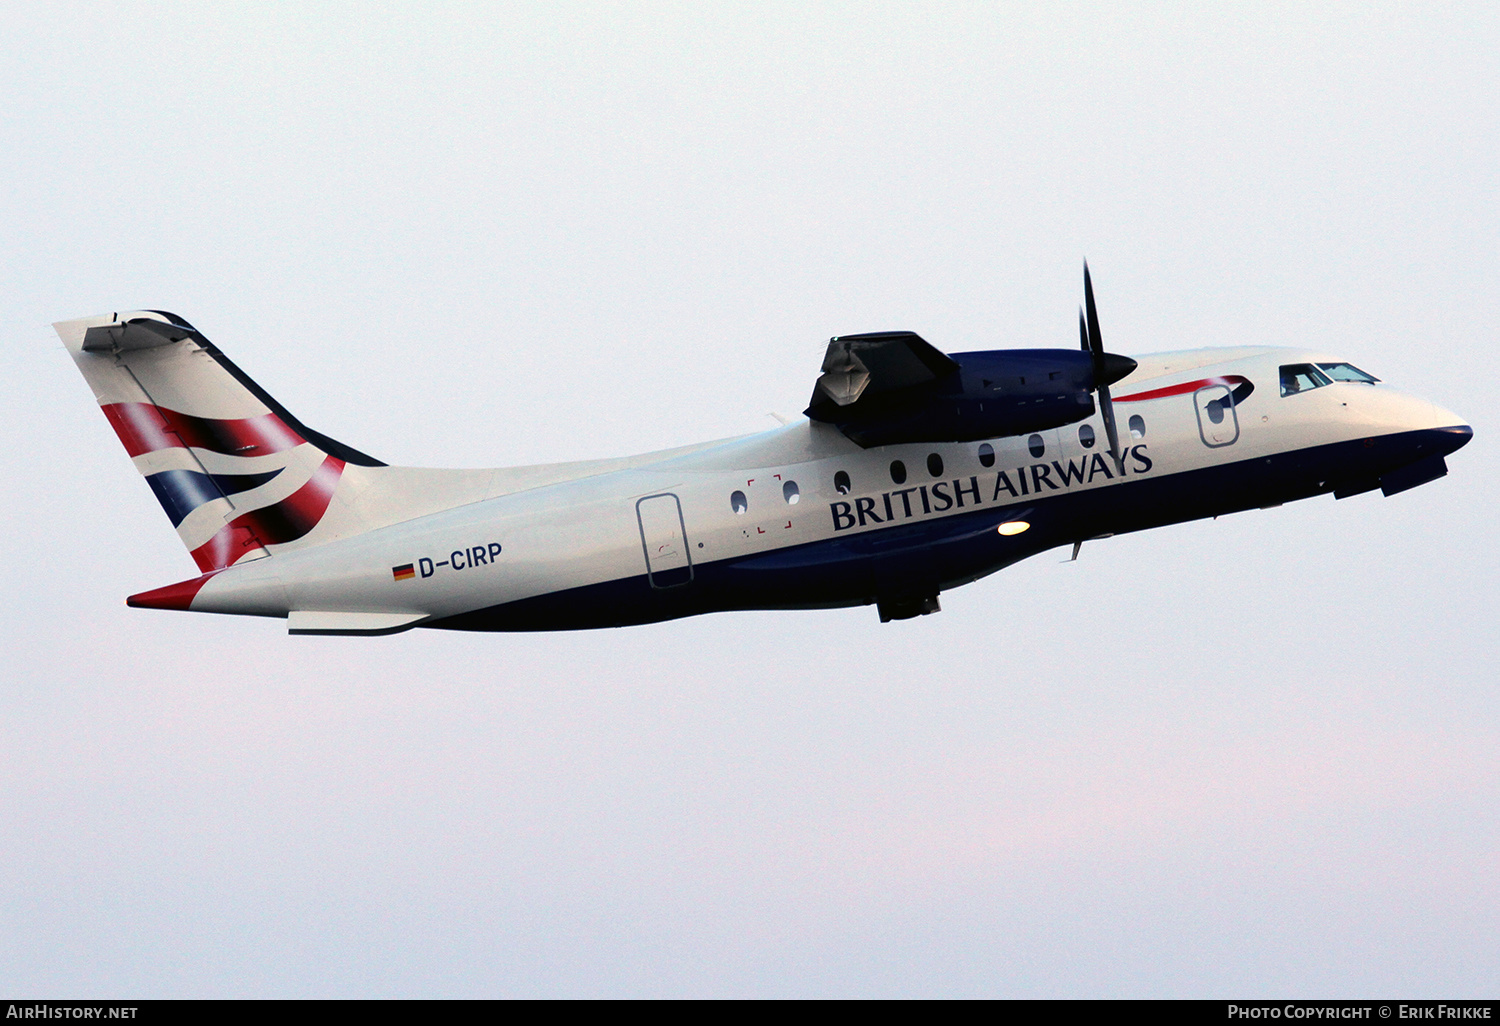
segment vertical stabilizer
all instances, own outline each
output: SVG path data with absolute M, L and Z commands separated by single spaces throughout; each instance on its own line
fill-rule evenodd
M 56 330 L 88 382 L 105 415 L 202 572 L 217 570 L 300 543 L 325 518 L 347 466 L 380 467 L 382 463 L 304 426 L 183 319 L 161 311 L 137 311 L 56 323 Z

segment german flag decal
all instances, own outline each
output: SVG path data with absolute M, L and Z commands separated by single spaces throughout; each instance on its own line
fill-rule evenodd
M 405 564 L 391 568 L 394 580 L 398 582 L 408 580 L 415 577 L 414 564 Z

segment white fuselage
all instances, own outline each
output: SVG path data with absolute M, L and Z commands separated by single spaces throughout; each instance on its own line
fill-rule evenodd
M 1342 382 L 1284 397 L 1277 386 L 1279 366 L 1329 359 L 1318 353 L 1286 349 L 1199 349 L 1141 357 L 1136 371 L 1114 388 L 1122 461 L 1111 460 L 1099 414 L 1075 425 L 981 443 L 910 444 L 861 449 L 832 426 L 803 419 L 762 434 L 627 461 L 585 465 L 577 475 L 539 472 L 515 490 L 348 537 L 236 565 L 207 579 L 191 603 L 194 610 L 292 617 L 292 630 L 368 634 L 425 623 L 471 629 L 546 629 L 644 622 L 718 609 L 845 605 L 938 592 L 1059 544 L 1334 490 L 1372 488 L 1382 468 L 1355 466 L 1340 445 L 1376 449 L 1373 441 L 1463 425 L 1458 416 L 1384 385 Z M 1151 399 L 1134 397 L 1216 379 L 1249 381 L 1254 390 L 1208 415 L 1206 398 L 1224 395 L 1231 386 L 1212 384 Z M 1259 476 L 1298 453 L 1289 465 L 1284 489 Z M 999 534 L 1000 524 L 1026 524 L 1015 533 Z

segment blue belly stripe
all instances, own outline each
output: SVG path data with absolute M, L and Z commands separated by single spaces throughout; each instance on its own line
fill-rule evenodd
M 1406 432 L 1302 449 L 1158 477 L 1137 477 L 1102 489 L 1046 495 L 1024 506 L 992 507 L 921 523 L 908 523 L 759 554 L 696 563 L 693 583 L 676 589 L 651 589 L 644 571 L 639 575 L 541 595 L 423 623 L 423 627 L 475 631 L 573 630 L 636 625 L 725 610 L 828 608 L 869 604 L 883 599 L 920 597 L 965 584 L 1057 546 L 1106 534 L 1121 534 L 1331 493 L 1348 494 L 1380 486 L 1380 479 L 1413 464 L 1456 449 L 1469 439 L 1468 429 L 1450 428 Z M 995 532 L 999 522 L 1023 515 L 1032 525 L 1026 533 L 1007 538 Z

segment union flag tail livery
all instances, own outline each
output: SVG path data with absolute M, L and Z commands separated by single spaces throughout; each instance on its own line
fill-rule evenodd
M 303 542 L 329 514 L 332 499 L 348 466 L 382 467 L 378 461 L 307 428 L 248 378 L 212 344 L 182 319 L 161 311 L 142 311 L 59 323 L 55 327 L 91 387 L 104 414 L 202 572 L 221 570 Z
M 563 630 L 642 624 L 715 611 L 877 605 L 882 622 L 937 612 L 939 594 L 1051 548 L 1138 530 L 1327 494 L 1399 493 L 1447 474 L 1446 457 L 1473 434 L 1457 415 L 1390 387 L 1334 354 L 1272 347 L 1192 350 L 1126 358 L 1104 349 L 1088 272 L 1078 348 L 942 353 L 911 331 L 848 335 L 831 339 L 805 417 L 762 434 L 611 460 L 486 470 L 393 468 L 305 426 L 180 317 L 154 310 L 65 321 L 55 326 L 111 424 L 196 564 L 199 576 L 129 597 L 132 606 L 287 618 L 292 634 L 375 635 L 421 626 L 480 631 Z

